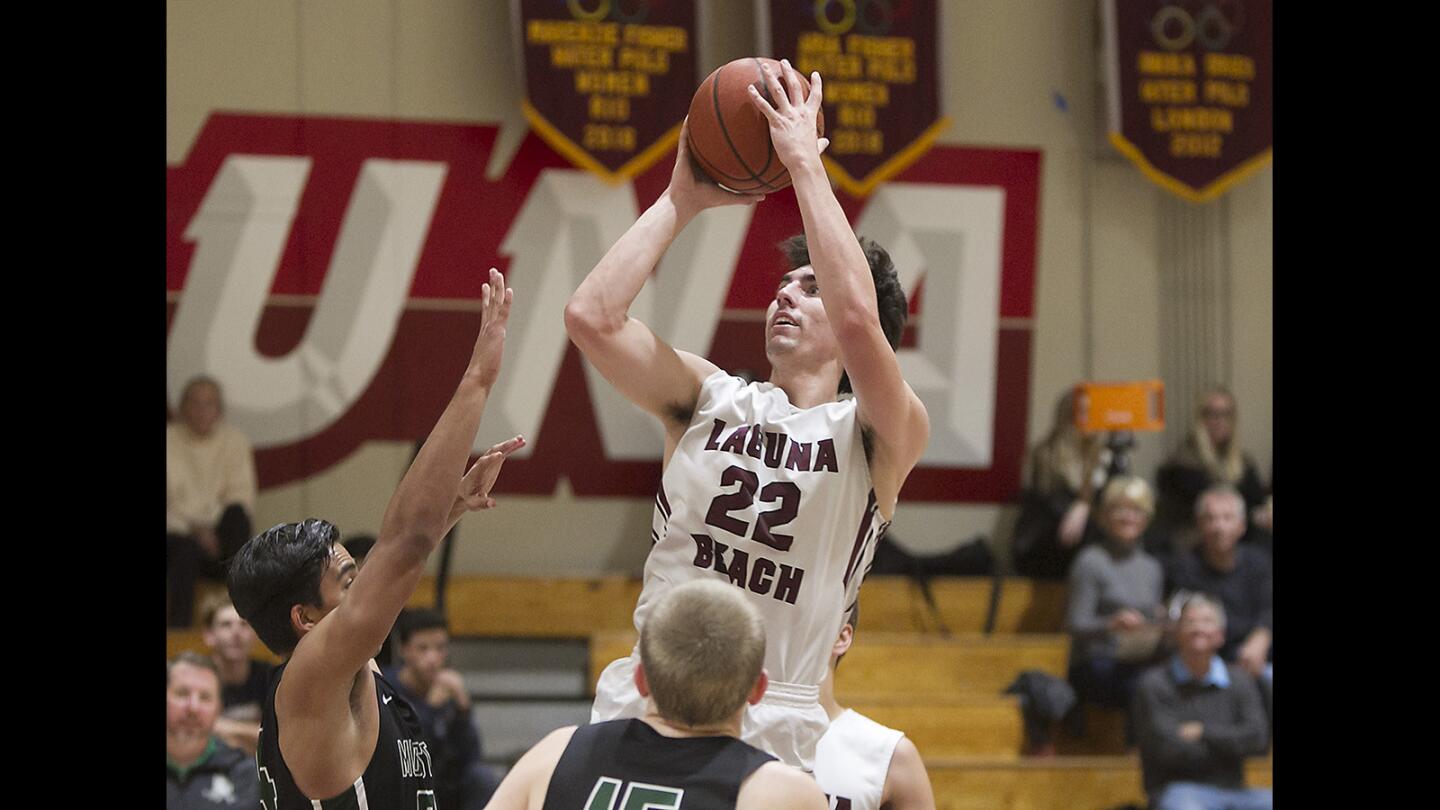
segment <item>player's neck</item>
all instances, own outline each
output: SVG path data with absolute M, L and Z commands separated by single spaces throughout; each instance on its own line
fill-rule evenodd
M 831 368 L 819 369 L 794 370 L 776 366 L 772 372 L 769 381 L 784 391 L 792 405 L 801 409 L 807 409 L 836 400 L 840 376 Z
M 819 702 L 832 722 L 847 710 L 838 703 L 834 694 L 834 671 L 832 667 L 831 673 L 821 682 L 819 693 Z
M 663 736 L 679 738 L 725 736 L 740 738 L 742 713 L 738 713 L 730 721 L 714 724 L 689 726 L 667 720 L 656 711 L 648 711 L 641 719 Z

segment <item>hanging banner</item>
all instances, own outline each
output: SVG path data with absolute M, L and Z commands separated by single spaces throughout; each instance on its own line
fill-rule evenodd
M 823 158 L 831 178 L 848 193 L 864 198 L 880 184 L 919 159 L 951 121 L 940 114 L 937 2 L 925 0 L 756 0 L 757 24 L 762 55 L 789 59 L 794 67 L 807 76 L 817 70 L 823 79 L 823 108 L 831 143 Z
M 542 139 L 571 162 L 612 182 L 620 182 L 641 172 L 673 148 L 697 83 L 694 0 L 512 0 L 526 93 L 521 106 L 530 125 Z
M 1272 0 L 1104 0 L 1103 9 L 1108 61 L 1109 141 L 1155 183 L 1191 202 L 1209 202 L 1269 162 L 1272 155 Z

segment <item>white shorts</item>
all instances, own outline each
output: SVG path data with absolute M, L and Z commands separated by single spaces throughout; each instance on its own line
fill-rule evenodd
M 742 740 L 775 756 L 786 763 L 811 773 L 817 743 L 829 726 L 829 718 L 818 700 L 819 686 L 778 682 L 771 680 L 759 704 L 747 706 L 742 723 Z M 640 696 L 634 682 L 635 655 L 608 664 L 598 680 L 591 716 L 591 723 L 624 718 L 639 718 L 645 714 L 647 699 Z

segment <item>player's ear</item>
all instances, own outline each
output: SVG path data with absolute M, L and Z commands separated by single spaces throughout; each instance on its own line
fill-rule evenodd
M 318 620 L 309 617 L 309 612 L 304 605 L 296 604 L 291 607 L 290 615 L 292 626 L 298 637 L 303 637 L 303 635 L 313 629 Z
M 849 649 L 853 642 L 853 626 L 846 622 L 843 626 L 832 648 L 831 657 L 839 657 L 844 655 Z
M 748 705 L 757 705 L 762 698 L 768 687 L 768 674 L 763 668 L 747 698 Z
M 643 698 L 649 698 L 650 692 L 644 669 L 643 662 L 637 660 L 634 670 L 634 681 L 639 695 Z

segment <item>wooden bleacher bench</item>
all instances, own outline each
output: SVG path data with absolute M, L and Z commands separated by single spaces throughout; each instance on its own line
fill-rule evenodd
M 167 660 L 173 660 L 180 652 L 189 651 L 205 655 L 209 655 L 209 650 L 204 643 L 201 630 L 195 629 L 173 629 L 167 631 Z M 251 647 L 251 656 L 271 663 L 279 664 L 281 658 L 275 655 L 257 639 Z
M 1142 807 L 1145 803 L 1139 758 L 1127 756 L 1028 758 L 1012 761 L 932 757 L 922 750 L 939 810 L 1102 810 L 1132 803 Z M 1270 757 L 1249 759 L 1245 766 L 1247 784 L 1252 787 L 1272 787 L 1273 771 Z
M 630 629 L 642 582 L 632 577 L 555 578 L 488 576 L 452 577 L 447 588 L 447 612 L 453 635 L 487 637 L 588 638 L 592 633 Z M 937 633 L 940 626 L 914 580 L 899 576 L 870 576 L 861 588 L 861 629 L 865 631 Z M 993 631 L 994 635 L 1061 633 L 1065 606 L 1065 583 L 1003 578 Z M 989 609 L 993 579 L 981 577 L 938 577 L 930 583 L 945 628 L 955 635 L 982 634 Z M 434 606 L 435 578 L 425 576 L 408 604 L 417 607 Z
M 1037 669 L 1064 678 L 1068 664 L 1069 640 L 1066 636 L 1047 635 L 995 637 L 969 635 L 946 640 L 921 634 L 862 632 L 837 672 L 836 691 L 841 702 L 886 703 L 932 701 L 944 702 L 957 695 L 998 695 L 1025 669 Z M 617 658 L 629 655 L 637 639 L 633 630 L 593 634 L 590 642 L 590 683 L 591 689 L 604 667 Z
M 1023 719 L 1018 698 L 1010 695 L 957 695 L 942 703 L 854 703 L 847 706 L 881 724 L 904 731 L 924 757 L 957 758 L 963 757 L 1014 760 L 1020 757 L 1024 743 Z
M 871 575 L 862 585 L 860 595 L 860 625 L 862 630 L 936 633 L 943 628 L 956 635 L 983 633 L 989 612 L 995 581 L 988 577 L 935 577 L 928 584 L 936 606 L 927 603 L 920 585 L 909 577 L 890 575 Z M 1000 596 L 992 632 L 997 635 L 1063 632 L 1066 592 L 1066 583 L 1007 577 L 1000 580 Z
M 999 695 L 1023 670 L 1035 669 L 1063 678 L 1067 671 L 1070 639 L 1063 635 L 992 636 L 968 635 L 946 639 L 910 634 L 887 634 L 862 630 L 836 673 L 836 692 L 842 703 L 900 698 L 910 701 L 943 700 L 957 693 Z
M 632 616 L 642 583 L 630 577 L 555 578 L 464 576 L 451 578 L 446 593 L 446 612 L 452 636 L 515 638 L 587 639 L 595 632 L 626 630 L 632 627 Z M 432 607 L 435 602 L 435 582 L 433 577 L 424 577 L 408 604 L 413 607 Z

